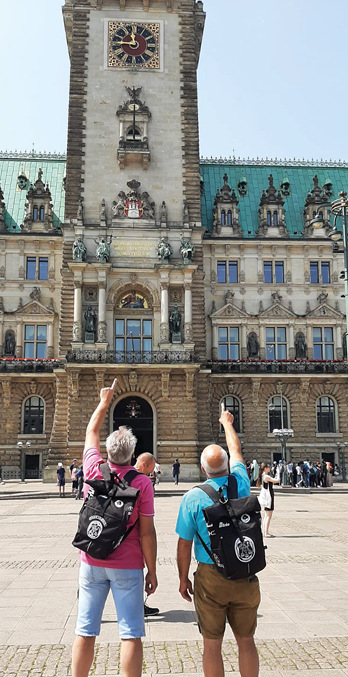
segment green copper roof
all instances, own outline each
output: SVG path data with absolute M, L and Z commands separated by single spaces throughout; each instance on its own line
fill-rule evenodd
M 240 210 L 239 223 L 244 232 L 244 238 L 254 238 L 259 225 L 258 218 L 258 211 L 262 191 L 267 189 L 269 185 L 268 178 L 272 173 L 276 190 L 287 179 L 290 183 L 290 195 L 284 198 L 285 222 L 291 238 L 296 239 L 300 237 L 304 226 L 303 211 L 307 194 L 313 189 L 313 177 L 317 174 L 320 188 L 329 180 L 332 184 L 333 195 L 330 200 L 337 198 L 339 191 L 344 190 L 348 191 L 348 163 L 318 162 L 295 161 L 292 165 L 290 161 L 255 161 L 214 160 L 202 159 L 200 171 L 203 182 L 202 191 L 202 219 L 204 228 L 210 233 L 212 229 L 213 221 L 212 212 L 216 193 L 223 185 L 223 175 L 227 173 L 229 186 L 236 191 L 239 202 L 238 206 Z M 237 185 L 243 176 L 247 182 L 247 196 L 238 196 Z
M 64 206 L 65 192 L 63 186 L 63 179 L 65 175 L 65 168 L 66 160 L 64 155 L 29 153 L 12 153 L 0 152 L 0 185 L 4 195 L 5 209 L 5 224 L 10 232 L 20 232 L 20 227 L 24 218 L 26 197 L 30 184 L 34 184 L 38 177 L 39 168 L 43 169 L 42 181 L 49 184 L 52 197 L 53 209 L 53 225 L 58 228 L 64 219 Z M 28 180 L 27 186 L 22 189 L 17 185 L 19 175 L 25 176 Z

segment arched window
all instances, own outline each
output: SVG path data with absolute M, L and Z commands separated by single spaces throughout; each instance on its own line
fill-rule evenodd
M 232 213 L 230 209 L 227 214 L 227 225 L 230 226 L 232 225 Z
M 127 141 L 131 141 L 134 140 L 138 141 L 141 140 L 141 135 L 139 129 L 135 127 L 136 128 L 131 127 L 127 132 Z
M 222 210 L 221 213 L 221 225 L 226 225 L 226 214 L 225 210 Z
M 288 405 L 287 401 L 283 398 L 278 395 L 274 395 L 269 401 L 268 406 L 268 429 L 270 433 L 275 429 L 289 428 Z
M 272 218 L 271 211 L 267 211 L 267 225 L 270 226 L 272 225 Z
M 23 429 L 23 434 L 42 434 L 44 431 L 44 400 L 40 397 L 34 396 L 27 399 L 24 404 Z
M 233 426 L 236 432 L 240 433 L 242 429 L 241 420 L 241 403 L 236 397 L 232 396 L 227 396 L 222 399 L 220 403 L 220 411 L 222 402 L 223 403 L 226 411 L 228 411 L 233 415 L 234 419 Z M 223 431 L 222 425 L 220 428 L 221 432 Z
M 40 221 L 44 221 L 45 211 L 45 209 L 43 205 L 41 205 L 39 209 L 39 219 Z
M 327 396 L 323 396 L 317 400 L 316 408 L 317 426 L 317 433 L 332 433 L 336 432 L 336 427 L 335 404 L 333 400 Z
M 278 215 L 277 211 L 274 211 L 273 214 L 273 226 L 278 226 Z
M 37 205 L 34 205 L 33 210 L 33 221 L 37 221 L 38 219 L 38 209 Z

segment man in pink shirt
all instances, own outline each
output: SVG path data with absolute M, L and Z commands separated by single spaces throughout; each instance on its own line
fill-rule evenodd
M 97 560 L 82 551 L 79 581 L 79 604 L 75 640 L 72 653 L 72 677 L 87 677 L 94 657 L 95 638 L 99 635 L 102 615 L 108 593 L 112 592 L 116 608 L 121 642 L 121 669 L 124 677 L 140 677 L 142 672 L 142 638 L 145 634 L 143 600 L 143 591 L 144 579 L 143 574 L 144 560 L 147 568 L 145 579 L 145 591 L 149 596 L 157 589 L 156 565 L 157 545 L 154 524 L 154 500 L 152 483 L 148 477 L 140 473 L 131 482 L 132 487 L 137 488 L 140 492 L 127 527 L 135 525 L 126 540 L 104 560 Z M 102 479 L 100 464 L 105 462 L 100 453 L 100 442 L 99 433 L 115 391 L 117 378 L 110 387 L 101 389 L 100 394 L 100 401 L 87 426 L 83 462 L 85 479 Z M 110 469 L 122 477 L 131 469 L 131 460 L 136 444 L 136 439 L 131 430 L 122 426 L 108 437 L 106 441 L 107 456 Z M 88 484 L 84 492 L 88 492 Z

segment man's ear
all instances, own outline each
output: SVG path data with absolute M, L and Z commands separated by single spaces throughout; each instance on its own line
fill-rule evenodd
M 203 472 L 206 476 L 206 472 L 204 468 L 203 467 L 202 465 L 201 468 L 202 474 Z

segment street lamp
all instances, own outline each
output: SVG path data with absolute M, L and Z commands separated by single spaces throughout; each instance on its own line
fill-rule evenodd
M 341 191 L 339 194 L 339 198 L 330 203 L 326 202 L 318 206 L 317 209 L 329 205 L 331 213 L 334 215 L 334 224 L 329 233 L 330 239 L 335 243 L 343 239 L 344 267 L 344 272 L 341 273 L 340 278 L 345 280 L 345 292 L 342 296 L 345 298 L 346 316 L 346 332 L 345 336 L 346 346 L 345 355 L 348 356 L 348 251 L 347 247 L 348 243 L 347 220 L 348 208 L 348 201 L 347 192 Z M 323 214 L 317 212 L 309 224 L 315 229 L 320 229 L 323 224 Z M 342 217 L 342 232 L 338 230 L 336 225 L 338 217 Z
M 284 428 L 284 419 L 283 400 L 283 396 L 282 387 L 281 385 L 279 395 L 280 393 L 280 403 L 281 425 L 280 429 L 276 428 L 272 430 L 272 434 L 278 439 L 281 445 L 281 457 L 284 465 L 283 472 L 283 485 L 288 484 L 287 456 L 287 451 L 286 444 L 288 439 L 294 434 L 292 429 Z M 269 410 L 274 410 L 275 407 L 273 403 L 269 405 Z

